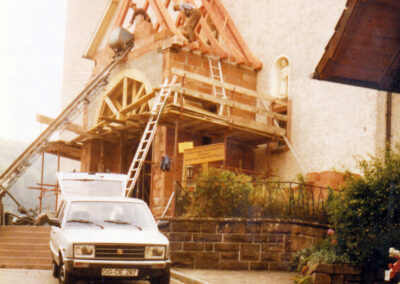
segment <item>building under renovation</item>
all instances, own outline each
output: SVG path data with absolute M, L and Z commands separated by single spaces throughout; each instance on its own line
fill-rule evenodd
M 159 0 L 90 0 L 86 1 L 70 0 L 68 4 L 63 91 L 64 112 L 55 120 L 40 116 L 40 121 L 50 124 L 51 131 L 60 128 L 66 129 L 61 140 L 48 143 L 39 139 L 33 143 L 36 148 L 69 159 L 61 162 L 61 170 L 78 170 L 86 172 L 104 172 L 127 173 L 131 179 L 126 190 L 148 202 L 156 216 L 161 214 L 174 190 L 175 184 L 188 179 L 189 168 L 196 173 L 210 165 L 291 181 L 299 172 L 308 175 L 310 182 L 324 186 L 341 179 L 334 171 L 350 170 L 357 173 L 356 158 L 375 154 L 389 142 L 393 145 L 399 140 L 399 99 L 387 92 L 399 90 L 389 85 L 371 85 L 372 77 L 380 77 L 382 82 L 397 79 L 387 75 L 395 68 L 399 30 L 386 28 L 395 23 L 399 6 L 385 1 L 332 1 L 288 0 L 280 1 L 190 0 L 183 6 L 179 1 Z M 365 44 L 372 39 L 385 39 L 386 47 Z M 357 28 L 362 21 L 370 23 L 371 27 L 360 32 Z M 124 46 L 118 39 L 129 39 L 132 34 L 134 43 Z M 366 57 L 371 58 L 375 65 L 361 61 Z M 12 170 L 15 177 L 20 172 L 16 165 Z M 366 76 L 351 77 L 357 72 Z M 391 12 L 390 18 L 380 16 Z M 381 91 L 362 87 L 373 87 Z

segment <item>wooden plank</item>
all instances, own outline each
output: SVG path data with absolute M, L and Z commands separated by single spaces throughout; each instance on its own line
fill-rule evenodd
M 155 97 L 155 93 L 154 91 L 146 95 L 141 97 L 141 98 L 137 100 L 133 103 L 122 109 L 121 110 L 120 112 L 125 114 L 130 111 L 133 110 L 138 107 L 147 102 L 151 99 Z
M 216 161 L 225 160 L 225 147 L 224 143 L 219 143 L 217 144 L 213 144 L 204 146 L 200 146 L 189 149 L 184 149 L 184 165 L 188 165 L 201 164 Z
M 261 123 L 253 120 L 244 119 L 244 118 L 233 117 L 229 120 L 215 114 L 194 106 L 185 105 L 183 109 L 183 114 L 187 114 L 188 111 L 194 113 L 198 119 L 206 118 L 218 124 L 224 125 L 229 127 L 240 128 L 244 130 L 255 130 L 263 133 L 267 133 L 271 135 L 276 135 L 281 136 L 285 135 L 285 129 L 279 128 L 275 126 L 269 125 L 265 123 Z M 174 107 L 178 109 L 180 108 L 180 105 L 171 104 L 167 107 Z
M 83 133 L 83 128 L 80 126 L 76 124 L 71 123 L 67 123 L 64 125 L 64 129 L 79 134 Z M 38 114 L 36 114 L 36 121 L 47 125 L 51 124 L 54 120 L 54 119 L 44 115 Z
M 122 104 L 122 108 L 125 108 L 127 106 L 128 94 L 128 89 L 129 85 L 128 82 L 128 78 L 126 77 L 124 77 L 123 82 L 123 91 Z
M 129 7 L 131 0 L 124 0 L 123 4 L 122 4 L 118 14 L 117 18 L 115 22 L 114 27 L 121 26 L 123 25 L 125 19 L 129 9 Z
M 172 89 L 180 93 L 185 97 L 192 99 L 194 98 L 204 102 L 219 104 L 226 106 L 231 107 L 250 112 L 269 116 L 276 119 L 280 121 L 286 121 L 288 120 L 286 115 L 284 115 L 269 111 L 263 108 L 259 108 L 251 106 L 241 103 L 237 102 L 227 99 L 218 98 L 198 91 L 191 90 L 186 88 L 174 86 Z
M 229 83 L 223 82 L 216 80 L 194 73 L 175 68 L 171 68 L 171 72 L 179 76 L 188 78 L 208 84 L 218 86 L 234 92 L 249 96 L 267 100 L 278 104 L 285 105 L 288 103 L 283 100 L 270 96 L 255 92 L 255 91 L 248 89 L 235 85 Z
M 114 104 L 111 100 L 110 97 L 106 96 L 105 95 L 104 100 L 109 107 L 110 109 L 113 113 L 113 114 L 117 115 L 119 112 L 115 105 Z

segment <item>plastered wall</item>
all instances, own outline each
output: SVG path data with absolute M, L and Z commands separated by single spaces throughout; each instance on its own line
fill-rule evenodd
M 385 119 L 385 100 L 374 90 L 314 80 L 310 77 L 324 52 L 325 47 L 333 34 L 335 27 L 346 4 L 346 0 L 326 0 L 322 2 L 317 0 L 255 0 L 249 1 L 221 0 L 224 4 L 252 52 L 263 62 L 263 68 L 258 75 L 258 92 L 270 93 L 271 72 L 277 57 L 286 56 L 289 60 L 290 69 L 289 80 L 289 97 L 292 101 L 291 128 L 291 141 L 307 172 L 329 170 L 334 169 L 339 170 L 348 169 L 358 173 L 356 157 L 364 157 L 368 154 L 374 154 L 382 144 L 382 130 L 385 126 L 381 124 Z M 287 178 L 293 178 L 301 169 L 291 152 L 286 152 L 272 155 L 272 174 Z M 264 162 L 257 162 L 258 167 L 264 167 Z

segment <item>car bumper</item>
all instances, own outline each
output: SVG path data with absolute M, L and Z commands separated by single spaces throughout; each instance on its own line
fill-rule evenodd
M 63 261 L 67 272 L 79 277 L 102 277 L 102 269 L 105 268 L 135 269 L 138 269 L 138 276 L 132 277 L 124 277 L 126 278 L 141 279 L 145 279 L 151 277 L 157 277 L 169 271 L 171 264 L 171 260 L 155 261 L 120 261 L 98 260 L 78 260 L 68 259 Z M 124 276 L 114 276 L 120 278 Z

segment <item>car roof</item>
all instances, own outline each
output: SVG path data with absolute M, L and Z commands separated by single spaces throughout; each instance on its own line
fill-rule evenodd
M 96 201 L 115 202 L 122 202 L 141 203 L 145 203 L 143 200 L 135 198 L 117 197 L 109 197 L 91 196 L 74 196 L 76 197 L 71 197 L 64 200 L 68 202 L 79 201 Z

